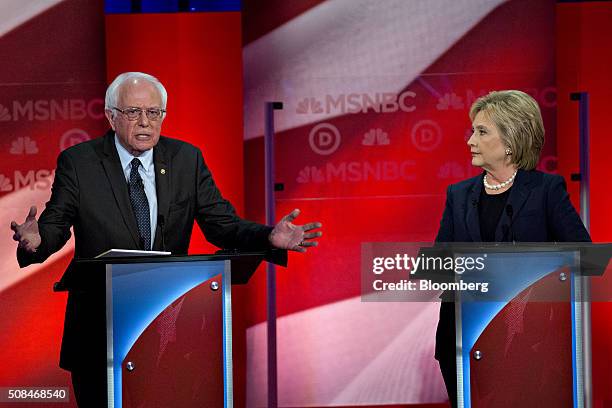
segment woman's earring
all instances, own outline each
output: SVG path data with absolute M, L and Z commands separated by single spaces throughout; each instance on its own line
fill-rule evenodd
M 511 155 L 512 153 L 511 149 L 510 148 L 506 148 L 505 150 L 505 154 L 507 155 Z

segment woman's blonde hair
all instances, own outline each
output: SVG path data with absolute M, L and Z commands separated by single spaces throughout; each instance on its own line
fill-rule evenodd
M 494 91 L 476 100 L 470 110 L 469 116 L 472 121 L 479 112 L 484 112 L 487 118 L 493 122 L 500 131 L 500 135 L 505 145 L 511 149 L 511 163 L 516 164 L 518 169 L 531 170 L 536 167 L 544 144 L 544 129 L 542 117 L 538 104 L 530 95 L 518 90 L 505 90 L 503 91 Z

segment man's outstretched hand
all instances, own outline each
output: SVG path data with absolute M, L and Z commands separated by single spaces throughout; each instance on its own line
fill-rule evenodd
M 19 242 L 18 247 L 30 253 L 34 253 L 41 243 L 41 238 L 39 232 L 38 224 L 36 218 L 36 213 L 37 211 L 36 206 L 32 206 L 23 224 L 18 224 L 14 221 L 11 222 L 10 227 L 14 232 L 13 239 Z
M 296 225 L 292 223 L 300 213 L 300 209 L 295 209 L 289 214 L 282 218 L 280 222 L 273 229 L 269 236 L 269 240 L 272 245 L 277 248 L 290 250 L 300 252 L 306 252 L 308 247 L 318 246 L 318 242 L 314 239 L 322 236 L 322 231 L 310 232 L 311 230 L 321 228 L 323 225 L 319 222 L 313 222 L 302 225 Z

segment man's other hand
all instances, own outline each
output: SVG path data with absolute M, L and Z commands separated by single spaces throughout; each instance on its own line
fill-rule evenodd
M 272 245 L 277 248 L 290 250 L 300 252 L 306 252 L 308 247 L 318 246 L 318 242 L 314 239 L 322 236 L 322 231 L 308 232 L 322 227 L 321 222 L 313 222 L 302 225 L 296 225 L 292 223 L 300 213 L 300 209 L 295 209 L 289 214 L 282 218 L 280 222 L 276 225 L 270 234 L 269 240 Z
M 35 253 L 41 242 L 41 238 L 39 232 L 38 224 L 36 217 L 37 210 L 36 206 L 32 206 L 23 224 L 18 224 L 14 221 L 11 222 L 10 227 L 14 232 L 13 239 L 19 242 L 18 247 L 30 253 Z

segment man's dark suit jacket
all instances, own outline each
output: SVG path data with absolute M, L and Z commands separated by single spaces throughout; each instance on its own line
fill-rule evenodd
M 136 220 L 130 201 L 127 183 L 114 142 L 114 132 L 109 131 L 105 136 L 68 148 L 59 155 L 51 197 L 38 221 L 42 243 L 33 255 L 18 250 L 17 257 L 21 267 L 42 262 L 64 245 L 70 236 L 70 227 L 74 228 L 75 242 L 75 258 L 91 258 L 112 248 L 131 249 L 142 249 Z M 166 223 L 163 228 L 165 249 L 179 255 L 187 253 L 194 221 L 198 223 L 208 241 L 219 247 L 254 250 L 269 249 L 268 236 L 273 228 L 238 218 L 231 204 L 223 198 L 216 186 L 199 149 L 187 143 L 162 136 L 153 151 L 159 220 L 162 216 Z M 82 316 L 88 299 L 78 293 L 69 292 L 60 360 L 60 366 L 70 370 L 82 364 L 89 364 L 85 355 L 88 342 L 94 341 L 92 333 L 86 333 L 88 316 Z M 153 243 L 153 250 L 162 250 L 162 229 L 158 225 Z
M 519 170 L 513 184 L 506 205 L 512 207 L 512 218 L 504 211 L 496 227 L 495 242 L 511 241 L 511 235 L 517 242 L 591 242 L 590 237 L 570 201 L 563 177 L 544 173 L 535 170 L 529 171 Z M 483 187 L 483 174 L 449 186 L 447 190 L 446 204 L 436 239 L 437 242 L 482 242 L 478 206 Z M 435 358 L 439 360 L 442 370 L 455 368 L 455 337 L 454 304 L 450 302 L 442 302 L 436 338 Z

